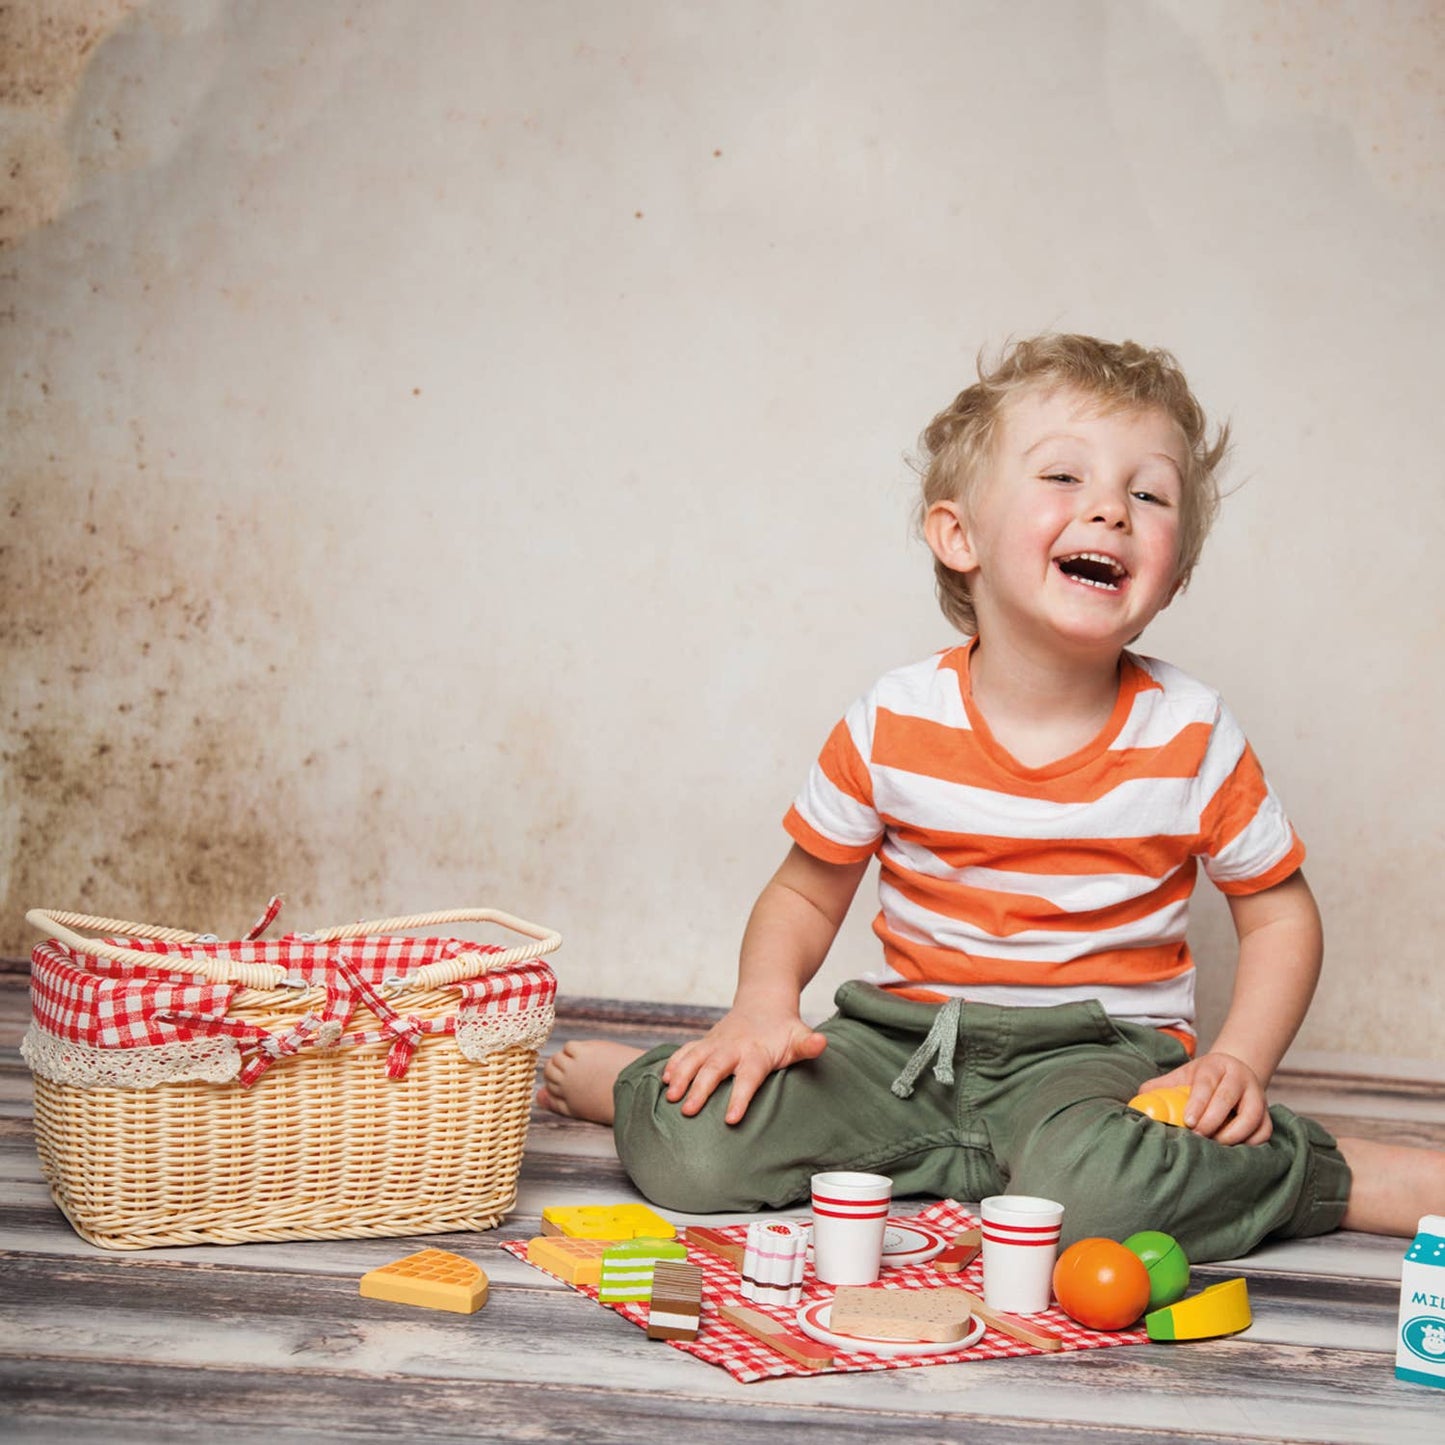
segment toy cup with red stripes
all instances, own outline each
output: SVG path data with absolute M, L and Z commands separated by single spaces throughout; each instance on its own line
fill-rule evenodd
M 848 1171 L 837 1171 L 814 1174 L 811 1181 L 813 1224 L 814 1271 L 819 1281 L 831 1285 L 866 1285 L 876 1281 L 880 1273 L 885 1227 L 891 1201 L 892 1179 L 882 1175 Z
M 984 1302 L 992 1309 L 1013 1314 L 1034 1314 L 1046 1311 L 1051 1301 L 1051 1279 L 1060 1237 L 1063 1206 L 1055 1201 L 1029 1196 L 997 1195 L 981 1200 Z

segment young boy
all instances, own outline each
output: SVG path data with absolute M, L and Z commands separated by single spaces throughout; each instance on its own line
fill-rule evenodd
M 1080 336 L 1044 336 L 1017 344 L 925 431 L 922 518 L 944 612 L 970 640 L 884 677 L 837 725 L 785 822 L 794 846 L 756 904 L 744 936 L 734 1006 L 703 1039 L 644 1053 L 605 1043 L 569 1044 L 547 1063 L 539 1103 L 614 1126 L 619 1156 L 641 1190 L 659 1204 L 692 1213 L 781 1207 L 805 1198 L 817 1169 L 863 1169 L 892 1175 L 895 1193 L 976 1199 L 1002 1191 L 1062 1200 L 1065 1240 L 1162 1228 L 1197 1262 L 1240 1255 L 1264 1240 L 1349 1228 L 1410 1235 L 1420 1214 L 1445 1207 L 1445 1155 L 1329 1136 L 1321 1127 L 1265 1100 L 1269 1080 L 1303 1019 L 1321 967 L 1321 921 L 1300 867 L 1304 850 L 1234 720 L 1210 688 L 1127 648 L 1188 581 L 1219 500 L 1214 472 L 1225 450 L 1168 353 Z M 1195 1056 L 1187 907 L 1199 862 L 1228 899 L 1240 945 L 1233 1001 L 1213 1047 Z M 799 996 L 822 963 L 871 859 L 878 858 L 884 968 L 837 991 L 838 1014 L 815 1032 L 800 1019 Z M 1137 1091 L 1182 1083 L 1190 1088 L 1184 1129 L 1153 1121 L 1125 1107 Z

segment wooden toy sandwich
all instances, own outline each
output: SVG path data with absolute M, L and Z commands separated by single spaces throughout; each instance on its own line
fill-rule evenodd
M 946 1343 L 962 1339 L 970 1329 L 972 1312 L 968 1301 L 959 1298 L 960 1292 L 946 1286 L 915 1289 L 898 1289 L 874 1285 L 840 1287 L 834 1296 L 829 1327 L 838 1334 L 879 1339 Z

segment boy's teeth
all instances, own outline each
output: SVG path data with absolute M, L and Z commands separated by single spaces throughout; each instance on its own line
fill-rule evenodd
M 1125 574 L 1125 569 L 1114 559 L 1104 554 L 1089 552 L 1082 552 L 1057 558 L 1056 563 L 1063 572 L 1073 580 L 1107 590 L 1117 590 L 1118 582 Z

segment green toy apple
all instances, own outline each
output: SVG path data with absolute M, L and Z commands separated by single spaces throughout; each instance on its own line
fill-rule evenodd
M 1140 1231 L 1123 1240 L 1124 1246 L 1139 1257 L 1145 1266 L 1150 1280 L 1149 1310 L 1153 1310 L 1172 1304 L 1182 1298 L 1188 1287 L 1190 1275 L 1189 1262 L 1179 1243 L 1169 1234 L 1159 1231 Z

